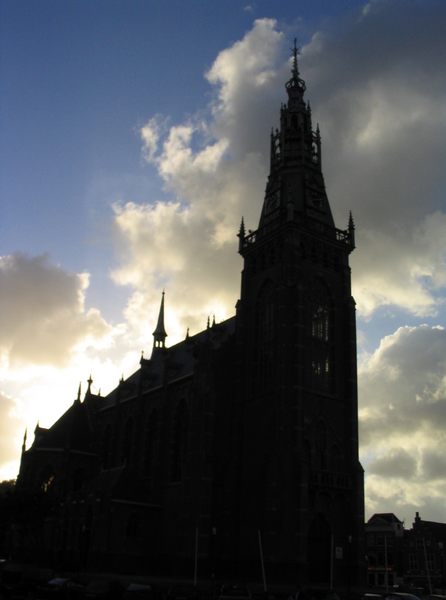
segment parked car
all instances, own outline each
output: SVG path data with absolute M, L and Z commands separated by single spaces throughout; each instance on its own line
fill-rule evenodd
M 385 600 L 419 600 L 421 599 L 417 596 L 413 594 L 406 592 L 391 592 L 390 594 L 386 594 L 385 596 Z
M 60 577 L 53 577 L 44 584 L 38 585 L 35 590 L 35 595 L 38 600 L 77 600 L 84 594 L 84 586 L 68 578 Z

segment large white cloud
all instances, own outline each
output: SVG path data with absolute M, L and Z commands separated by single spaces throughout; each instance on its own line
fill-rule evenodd
M 446 220 L 440 190 L 446 188 L 446 177 L 442 165 L 446 150 L 446 85 L 440 76 L 445 46 L 439 23 L 446 10 L 434 2 L 408 8 L 403 17 L 392 2 L 370 2 L 359 18 L 333 26 L 329 31 L 316 33 L 303 49 L 300 68 L 307 81 L 314 118 L 322 123 L 324 166 L 329 194 L 339 227 L 345 226 L 349 209 L 353 209 L 357 225 L 358 250 L 352 257 L 354 291 L 360 315 L 370 317 L 379 306 L 394 305 L 418 316 L 436 315 L 440 305 L 439 292 L 446 284 L 445 247 Z M 278 123 L 280 101 L 286 98 L 283 84 L 290 74 L 285 47 L 289 44 L 273 19 L 259 19 L 242 39 L 220 52 L 206 75 L 214 93 L 210 104 L 183 123 L 170 125 L 168 116 L 153 115 L 141 130 L 145 158 L 156 168 L 171 196 L 170 202 L 152 200 L 144 207 L 129 202 L 116 208 L 117 231 L 127 251 L 114 275 L 117 282 L 134 285 L 136 293 L 129 303 L 127 315 L 137 321 L 135 309 L 142 304 L 155 314 L 157 299 L 153 292 L 166 284 L 171 308 L 176 311 L 177 324 L 183 332 L 186 326 L 202 327 L 208 310 L 218 306 L 221 314 L 231 314 L 237 297 L 240 262 L 237 257 L 235 236 L 242 214 L 249 227 L 256 228 L 266 182 L 269 127 Z
M 359 371 L 360 395 L 360 436 L 363 458 L 367 476 L 366 495 L 369 513 L 378 507 L 382 511 L 397 512 L 397 508 L 403 511 L 402 517 L 410 518 L 410 512 L 421 509 L 429 514 L 431 519 L 443 520 L 446 485 L 445 456 L 446 446 L 446 333 L 444 328 L 421 325 L 416 327 L 402 327 L 382 340 L 378 349 L 363 361 Z
M 94 345 L 110 333 L 110 328 L 96 309 L 85 310 L 84 302 L 86 290 L 88 286 L 88 275 L 68 272 L 50 262 L 47 256 L 32 257 L 22 254 L 13 254 L 0 258 L 0 357 L 3 365 L 16 366 L 21 363 L 63 365 L 68 362 L 74 349 L 80 344 Z

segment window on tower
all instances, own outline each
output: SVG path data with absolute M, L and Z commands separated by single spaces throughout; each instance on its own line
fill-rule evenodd
M 310 378 L 312 387 L 325 391 L 330 391 L 333 379 L 332 350 L 332 328 L 330 304 L 328 296 L 322 289 L 318 289 L 313 295 L 313 301 L 310 308 L 309 333 L 310 358 L 309 362 Z
M 328 341 L 329 337 L 329 311 L 328 306 L 318 305 L 313 312 L 311 325 L 312 331 L 312 337 L 319 340 L 324 341 Z

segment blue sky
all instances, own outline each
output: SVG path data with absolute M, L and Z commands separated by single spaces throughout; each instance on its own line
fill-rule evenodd
M 242 214 L 249 228 L 256 229 L 265 184 L 269 130 L 277 124 L 293 37 L 302 45 L 300 63 L 315 121 L 321 122 L 324 173 L 337 227 L 344 228 L 351 209 L 357 225 L 357 248 L 352 257 L 354 294 L 357 301 L 361 435 L 361 449 L 367 475 L 367 511 L 391 511 L 409 520 L 418 509 L 425 518 L 440 519 L 446 488 L 444 417 L 446 410 L 445 256 L 446 210 L 444 205 L 446 141 L 446 83 L 443 74 L 446 46 L 442 29 L 446 8 L 441 1 L 378 0 L 364 1 L 155 1 L 4 1 L 0 3 L 0 415 L 0 477 L 14 477 L 23 428 L 51 424 L 72 401 L 79 383 L 93 373 L 94 388 L 106 392 L 136 368 L 141 349 L 148 353 L 161 290 L 165 285 L 169 343 L 203 327 L 210 313 L 221 319 L 234 313 L 241 266 L 234 237 Z
M 299 3 L 299 13 L 293 2 L 262 1 L 249 4 L 231 0 L 207 2 L 179 0 L 167 3 L 160 1 L 43 1 L 37 2 L 2 2 L 1 22 L 2 88 L 0 160 L 2 205 L 0 230 L 3 249 L 34 253 L 49 252 L 54 260 L 73 270 L 84 269 L 94 273 L 88 302 L 96 301 L 96 278 L 104 285 L 104 261 L 110 262 L 109 232 L 104 228 L 103 215 L 112 199 L 129 195 L 138 202 L 162 193 L 160 182 L 148 165 L 141 162 L 138 129 L 153 114 L 162 113 L 177 121 L 196 111 L 211 93 L 203 75 L 221 49 L 240 38 L 252 26 L 253 18 L 271 16 L 283 22 L 291 40 L 297 33 L 304 43 L 316 25 L 335 15 L 355 10 L 362 3 L 350 1 L 343 2 L 315 1 Z M 103 307 L 110 319 L 114 317 L 111 307 Z

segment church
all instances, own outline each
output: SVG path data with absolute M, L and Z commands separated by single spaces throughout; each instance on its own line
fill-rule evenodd
M 363 527 L 364 519 L 363 471 L 358 456 L 358 425 L 355 302 L 351 294 L 349 256 L 356 246 L 352 215 L 345 230 L 335 228 L 323 178 L 320 127 L 314 128 L 294 47 L 291 76 L 286 85 L 287 102 L 280 107 L 280 126 L 271 133 L 270 170 L 257 230 L 247 233 L 242 219 L 238 237 L 238 251 L 243 259 L 240 296 L 234 316 L 221 323 L 210 322 L 205 330 L 167 348 L 164 315 L 169 300 L 162 295 L 150 360 L 142 357 L 137 371 L 104 397 L 91 392 L 91 377 L 84 398 L 80 392 L 69 409 L 48 429 L 37 426 L 31 447 L 24 444 L 16 489 L 39 503 L 42 517 L 31 525 L 16 524 L 15 552 L 25 560 L 39 555 L 41 561 L 54 567 L 161 575 L 173 577 L 261 580 L 263 571 L 267 580 L 303 585 L 350 586 L 361 582 L 364 571 Z

